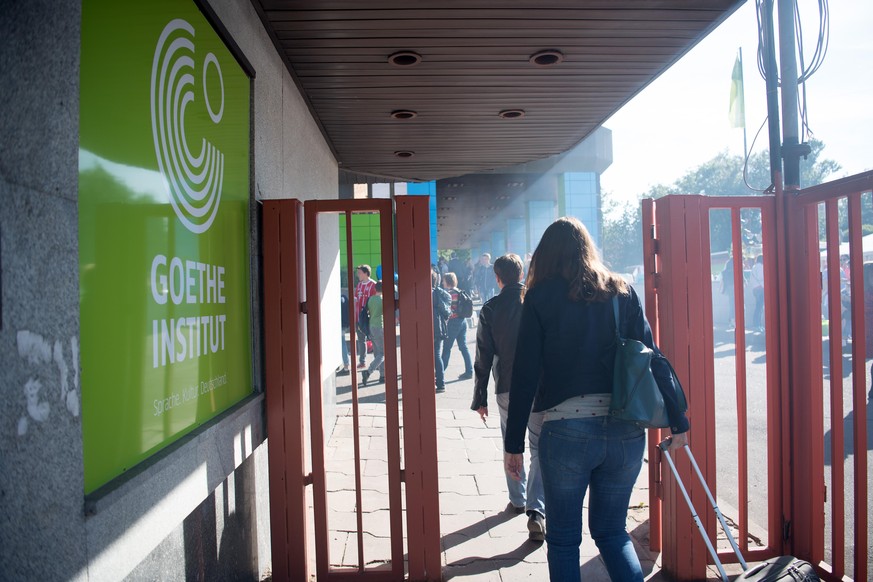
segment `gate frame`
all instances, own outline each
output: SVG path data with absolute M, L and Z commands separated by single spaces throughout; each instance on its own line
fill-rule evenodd
M 765 294 L 768 362 L 775 353 L 774 366 L 768 365 L 768 385 L 778 387 L 768 393 L 768 440 L 778 437 L 777 447 L 768 442 L 768 464 L 778 467 L 778 483 L 769 481 L 768 525 L 781 516 L 781 528 L 775 532 L 770 526 L 767 551 L 745 552 L 749 562 L 767 558 L 775 551 L 810 561 L 824 580 L 844 580 L 842 529 L 843 491 L 833 490 L 835 540 L 833 564 L 824 563 L 825 487 L 824 479 L 823 362 L 821 346 L 821 276 L 817 203 L 825 203 L 830 290 L 838 289 L 832 248 L 839 247 L 837 199 L 847 199 L 851 273 L 862 273 L 861 194 L 873 191 L 873 171 L 800 190 L 783 191 L 778 173 L 773 197 L 708 197 L 677 195 L 643 202 L 644 257 L 646 270 L 647 315 L 664 350 L 672 358 L 674 349 L 694 348 L 688 344 L 685 322 L 670 310 L 679 301 L 685 301 L 689 312 L 697 310 L 691 287 L 685 280 L 700 248 L 709 249 L 708 228 L 702 231 L 686 211 L 690 208 L 697 217 L 704 209 L 731 207 L 734 257 L 740 248 L 738 208 L 762 207 L 762 200 L 774 206 L 775 226 L 763 229 L 764 248 L 775 249 L 776 265 L 765 263 Z M 865 329 L 862 276 L 851 277 L 852 366 L 853 374 L 852 400 L 855 483 L 854 580 L 868 580 L 867 458 L 866 454 L 866 382 L 865 339 L 859 331 Z M 677 548 L 685 547 L 692 524 L 670 487 L 661 488 L 659 462 L 650 468 L 651 548 L 657 552 L 664 545 L 663 568 L 678 580 L 695 580 L 705 576 L 699 549 L 694 547 L 680 559 Z M 693 424 L 689 441 L 704 448 L 705 456 L 712 454 L 708 435 L 699 436 L 700 428 Z M 842 352 L 834 343 L 836 320 L 831 327 L 831 359 L 839 372 Z M 841 427 L 832 422 L 832 455 L 842 451 Z M 676 370 L 683 382 L 700 379 L 708 393 L 713 385 L 677 365 Z M 701 414 L 697 394 L 689 393 L 689 415 L 693 421 Z M 842 385 L 831 388 L 832 407 L 842 409 Z M 734 296 L 738 329 L 742 329 L 742 299 Z M 681 218 L 668 215 L 670 207 L 681 203 L 670 200 L 682 199 Z M 842 487 L 842 472 L 834 470 L 832 489 Z M 707 410 L 703 411 L 704 429 L 713 425 Z M 772 428 L 771 415 L 778 409 L 778 428 Z M 718 554 L 726 562 L 734 562 L 733 553 Z M 735 260 L 735 284 L 743 273 Z M 712 325 L 710 302 L 708 319 L 704 318 L 704 328 Z M 670 232 L 673 236 L 658 240 L 657 232 Z M 650 431 L 650 443 L 657 440 L 657 431 Z M 710 517 L 707 529 L 712 536 L 714 526 Z M 715 477 L 704 469 L 708 482 Z M 663 527 L 665 540 L 661 540 L 659 525 Z M 695 208 L 694 198 L 705 201 Z M 685 480 L 688 469 L 679 468 Z M 831 316 L 840 312 L 831 305 Z M 700 496 L 700 508 L 708 505 Z M 689 295 L 683 298 L 683 284 Z M 664 482 L 672 477 L 665 471 Z M 664 217 L 656 209 L 665 208 Z M 736 341 L 737 354 L 742 342 Z
M 873 170 L 863 173 L 797 191 L 786 191 L 783 195 L 785 212 L 786 246 L 804 250 L 794 253 L 789 264 L 790 287 L 803 286 L 793 304 L 799 324 L 791 333 L 798 352 L 792 362 L 792 382 L 802 389 L 792 401 L 792 414 L 796 414 L 790 442 L 793 449 L 794 522 L 791 526 L 793 553 L 812 562 L 825 580 L 840 580 L 844 578 L 845 557 L 836 555 L 836 549 L 845 550 L 841 539 L 835 550 L 833 564 L 824 563 L 824 527 L 825 523 L 824 442 L 815 436 L 824 434 L 823 403 L 822 351 L 809 335 L 800 335 L 808 325 L 810 333 L 820 325 L 821 288 L 817 212 L 818 203 L 826 204 L 826 232 L 828 250 L 839 246 L 837 199 L 847 198 L 851 272 L 862 276 L 850 278 L 852 307 L 850 315 L 852 324 L 853 403 L 854 487 L 854 580 L 867 581 L 869 557 L 867 543 L 868 523 L 867 456 L 857 452 L 867 450 L 866 417 L 866 380 L 865 337 L 858 331 L 865 329 L 861 228 L 861 194 L 873 190 Z M 843 506 L 844 492 L 831 487 L 833 506 Z M 842 534 L 843 523 L 832 519 L 835 536 Z M 841 449 L 842 443 L 832 434 L 832 452 Z M 834 332 L 830 328 L 831 362 L 834 357 Z M 831 476 L 842 486 L 842 469 Z M 835 271 L 829 268 L 831 275 L 829 285 L 833 285 Z M 828 252 L 830 264 L 839 259 Z M 840 349 L 838 365 L 842 366 Z
M 760 209 L 765 257 L 765 315 L 768 330 L 780 329 L 785 318 L 780 297 L 785 289 L 778 282 L 777 206 L 774 197 L 718 197 L 695 195 L 670 195 L 655 201 L 643 200 L 644 257 L 646 272 L 646 312 L 659 346 L 670 359 L 686 390 L 689 403 L 688 415 L 692 423 L 689 440 L 697 455 L 704 476 L 715 492 L 715 415 L 712 294 L 710 251 L 710 211 L 715 208 L 731 211 L 732 255 L 741 257 L 740 209 Z M 663 568 L 678 580 L 697 580 L 705 577 L 709 556 L 683 500 L 679 497 L 670 472 L 662 469 L 657 445 L 661 431 L 649 431 L 650 470 L 651 548 L 662 553 Z M 781 535 L 781 516 L 785 506 L 784 475 L 777 470 L 768 475 L 768 537 L 766 549 L 748 551 L 747 532 L 746 488 L 743 484 L 739 490 L 741 547 L 747 559 L 754 561 L 780 555 L 784 550 Z M 780 378 L 786 377 L 782 357 L 778 357 L 778 334 L 769 332 L 766 342 L 766 352 L 773 363 L 767 370 L 768 464 L 783 454 L 785 420 Z M 694 477 L 688 459 L 679 457 L 677 466 L 707 532 L 714 540 L 717 526 L 705 493 Z M 734 264 L 736 330 L 744 330 L 743 288 L 742 262 L 735 259 Z M 737 356 L 737 410 L 745 410 L 745 359 Z M 739 461 L 739 482 L 747 483 L 746 439 L 743 433 L 738 439 Z M 745 337 L 735 330 L 735 353 L 744 354 Z M 719 559 L 727 563 L 736 562 L 733 552 L 720 552 Z M 745 414 L 738 414 L 738 429 L 742 428 Z
M 277 200 L 264 202 L 264 282 L 267 415 L 269 450 L 272 548 L 275 580 L 308 580 L 306 485 L 312 485 L 316 543 L 316 572 L 319 580 L 358 580 L 377 581 L 404 580 L 404 564 L 410 580 L 441 580 L 441 566 L 435 394 L 430 266 L 429 198 L 410 196 L 396 199 L 396 215 L 391 199 L 321 200 Z M 405 469 L 401 468 L 397 350 L 386 350 L 385 363 L 391 545 L 391 570 L 369 570 L 364 567 L 361 504 L 360 452 L 357 419 L 357 376 L 352 374 L 359 567 L 355 570 L 329 570 L 328 535 L 320 349 L 308 350 L 308 369 L 304 366 L 305 347 L 321 346 L 320 290 L 318 260 L 318 215 L 324 213 L 346 214 L 348 270 L 349 283 L 353 282 L 351 212 L 379 212 L 383 272 L 394 274 L 394 235 L 392 221 L 396 216 L 397 235 L 398 280 L 403 282 L 398 305 L 403 314 L 403 331 L 400 340 L 402 361 L 405 365 L 403 415 Z M 313 471 L 305 474 L 304 394 L 307 369 L 309 373 L 310 432 Z M 394 293 L 384 294 L 386 345 L 396 345 Z M 404 563 L 401 482 L 405 482 L 408 537 L 408 560 Z M 350 322 L 357 318 L 350 300 Z M 306 316 L 307 335 L 303 335 L 303 312 Z M 301 301 L 304 282 L 307 301 Z M 307 265 L 304 281 L 300 266 Z M 356 361 L 352 342 L 350 359 Z

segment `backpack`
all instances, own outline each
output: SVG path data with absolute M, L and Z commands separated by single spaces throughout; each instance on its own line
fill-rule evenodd
M 472 298 L 468 292 L 460 289 L 457 289 L 458 294 L 457 315 L 462 318 L 469 318 L 473 316 L 473 302 Z
M 369 297 L 364 303 L 358 315 L 357 325 L 357 329 L 366 337 L 370 337 L 370 317 L 369 312 L 367 306 Z

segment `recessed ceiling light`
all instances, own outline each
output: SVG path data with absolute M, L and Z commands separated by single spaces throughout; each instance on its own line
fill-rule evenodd
M 401 120 L 412 119 L 418 116 L 417 112 L 410 110 L 396 110 L 390 114 L 392 118 Z
M 529 61 L 532 64 L 543 67 L 555 65 L 561 63 L 564 59 L 563 52 L 552 49 L 539 51 L 530 56 Z
M 395 150 L 394 155 L 399 158 L 410 158 L 414 156 L 416 152 L 406 150 L 402 150 L 400 151 L 396 151 Z
M 422 58 L 421 55 L 413 51 L 401 51 L 394 53 L 388 57 L 388 62 L 393 65 L 400 67 L 408 67 L 416 65 L 421 62 Z
M 503 119 L 519 119 L 525 117 L 525 111 L 522 109 L 507 109 L 499 112 L 498 116 Z

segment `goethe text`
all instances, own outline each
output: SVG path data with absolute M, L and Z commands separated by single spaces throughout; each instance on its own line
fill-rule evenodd
M 168 301 L 177 306 L 190 305 L 225 304 L 224 287 L 225 267 L 190 260 L 158 254 L 153 259 L 150 271 L 150 283 L 153 300 L 159 305 L 166 305 Z M 153 367 L 157 368 L 225 350 L 225 334 L 226 314 L 198 315 L 193 313 L 188 316 L 152 320 Z

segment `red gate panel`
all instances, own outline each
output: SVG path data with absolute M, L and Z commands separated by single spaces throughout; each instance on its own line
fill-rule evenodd
M 737 409 L 737 431 L 728 437 L 736 451 L 737 476 L 734 484 L 739 502 L 733 519 L 737 525 L 739 542 L 747 558 L 753 560 L 781 553 L 781 475 L 778 469 L 754 466 L 753 471 L 767 471 L 768 493 L 767 530 L 769 535 L 762 548 L 749 551 L 748 478 L 749 472 L 746 419 L 747 401 L 743 268 L 740 260 L 733 263 L 735 325 L 732 337 L 735 353 L 735 403 L 717 401 L 715 393 L 715 351 L 713 335 L 713 294 L 710 233 L 710 210 L 722 209 L 729 213 L 733 256 L 742 257 L 740 210 L 746 208 L 758 209 L 761 214 L 765 276 L 770 283 L 776 280 L 774 201 L 772 197 L 711 197 L 684 195 L 666 197 L 653 202 L 654 211 L 646 211 L 645 235 L 653 234 L 646 258 L 647 274 L 654 268 L 654 276 L 647 276 L 647 314 L 655 329 L 660 347 L 671 360 L 688 396 L 691 425 L 690 441 L 707 482 L 717 495 L 716 410 L 732 404 Z M 705 577 L 708 555 L 682 498 L 678 496 L 668 471 L 658 471 L 659 467 L 649 470 L 653 477 L 651 489 L 663 495 L 660 520 L 664 541 L 660 539 L 654 519 L 652 535 L 655 547 L 663 550 L 663 567 L 678 580 L 696 580 Z M 776 340 L 779 317 L 777 297 L 778 285 L 765 285 L 766 325 L 768 331 L 766 344 L 767 366 L 767 457 L 770 461 L 780 457 L 780 412 L 778 350 Z M 704 493 L 691 476 L 690 463 L 681 457 L 677 467 L 690 487 L 691 498 L 713 542 L 717 526 Z M 727 562 L 737 561 L 732 552 L 724 551 L 719 558 Z M 650 451 L 658 435 L 651 434 Z
M 399 372 L 396 349 L 386 349 L 384 366 L 390 544 L 390 564 L 368 567 L 363 540 L 361 451 L 357 375 L 351 374 L 351 391 L 358 563 L 356 569 L 331 569 L 325 449 L 325 429 L 322 390 L 321 286 L 319 274 L 318 217 L 324 214 L 345 214 L 349 282 L 354 280 L 351 223 L 352 212 L 379 213 L 382 267 L 388 286 L 383 296 L 386 347 L 397 345 L 394 293 L 390 293 L 395 253 L 393 200 L 357 200 L 271 201 L 264 203 L 264 288 L 267 401 L 274 580 L 308 580 L 306 486 L 311 485 L 315 530 L 315 566 L 318 580 L 355 579 L 377 581 L 441 579 L 435 389 L 433 373 L 433 329 L 431 316 L 429 210 L 427 197 L 405 197 L 396 201 L 399 308 L 404 317 L 400 349 L 404 364 L 403 425 L 404 456 L 401 460 Z M 408 533 L 408 559 L 404 559 L 402 483 L 406 483 L 406 510 Z M 306 369 L 309 377 L 309 443 L 306 439 L 304 410 Z M 312 473 L 305 474 L 306 450 L 311 445 Z M 349 302 L 350 323 L 356 319 L 353 302 Z M 356 362 L 355 341 L 351 342 L 350 360 Z M 303 357 L 308 350 L 308 368 Z
M 735 519 L 739 541 L 748 562 L 788 552 L 811 561 L 825 580 L 867 580 L 870 576 L 871 535 L 869 531 L 868 445 L 867 304 L 873 301 L 873 265 L 869 279 L 864 273 L 865 262 L 873 263 L 873 246 L 865 250 L 862 226 L 863 216 L 873 216 L 873 171 L 804 190 L 784 193 L 778 187 L 774 196 L 752 197 L 668 196 L 643 206 L 645 244 L 647 313 L 662 349 L 671 358 L 689 396 L 690 439 L 710 486 L 716 482 L 716 438 L 733 438 L 715 433 L 715 406 L 714 379 L 709 364 L 713 359 L 712 268 L 703 253 L 709 252 L 709 214 L 712 209 L 729 209 L 732 257 L 742 257 L 744 230 L 741 213 L 759 208 L 764 261 L 767 466 L 767 540 L 750 550 L 749 505 L 759 493 L 748 489 L 749 476 L 766 468 L 750 466 L 747 450 L 759 435 L 749 433 L 747 396 L 760 385 L 747 382 L 744 272 L 738 259 L 733 262 L 733 303 L 736 320 L 731 339 L 735 355 L 737 426 L 737 505 Z M 664 548 L 663 568 L 680 581 L 704 578 L 705 563 L 691 522 L 668 482 L 663 487 L 662 515 L 652 517 L 652 548 Z M 692 490 L 692 498 L 702 516 L 706 501 Z M 650 470 L 652 490 L 659 491 L 659 470 Z M 719 553 L 725 562 L 735 561 L 730 551 Z M 710 519 L 706 527 L 714 540 L 714 523 Z M 848 255 L 848 263 L 841 265 L 841 255 Z M 659 538 L 659 519 L 664 539 Z

